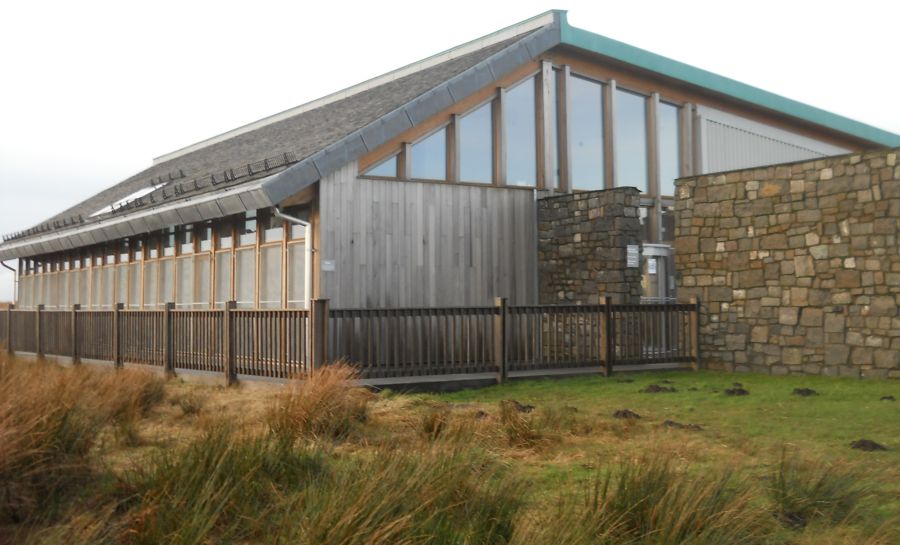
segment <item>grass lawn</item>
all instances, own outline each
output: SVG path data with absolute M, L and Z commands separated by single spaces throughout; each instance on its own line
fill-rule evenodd
M 900 400 L 900 382 L 826 377 L 788 376 L 784 377 L 704 371 L 621 374 L 608 379 L 603 377 L 514 381 L 501 386 L 426 397 L 451 404 L 474 403 L 488 407 L 508 398 L 540 409 L 573 407 L 581 418 L 598 423 L 597 431 L 578 437 L 567 437 L 548 450 L 523 462 L 549 482 L 555 479 L 590 478 L 590 472 L 578 469 L 622 458 L 652 455 L 671 457 L 693 466 L 704 467 L 731 464 L 760 478 L 766 478 L 783 453 L 789 457 L 850 465 L 869 475 L 877 488 L 884 494 L 877 507 L 885 517 L 900 517 L 900 402 L 880 399 L 889 396 Z M 864 437 L 889 447 L 888 451 L 866 452 L 850 448 L 850 443 Z M 642 418 L 616 425 L 613 412 L 629 408 Z M 699 425 L 703 431 L 672 429 L 661 425 L 666 420 Z M 651 384 L 674 388 L 675 392 L 650 394 L 640 392 Z M 727 396 L 724 392 L 738 384 L 750 394 L 742 396 Z M 812 388 L 818 394 L 805 397 L 793 394 L 794 389 Z
M 776 377 L 716 372 L 666 372 L 510 382 L 501 386 L 442 394 L 373 393 L 346 387 L 340 371 L 286 387 L 219 387 L 159 378 L 127 370 L 115 373 L 0 360 L 0 544 L 282 543 L 337 544 L 389 543 L 604 544 L 886 544 L 900 541 L 900 401 L 881 400 L 882 396 L 900 399 L 900 382 L 819 377 Z M 869 438 L 888 449 L 868 452 L 851 448 L 850 442 Z M 627 409 L 641 418 L 615 418 L 614 413 Z M 737 386 L 750 394 L 731 397 L 724 392 Z M 675 391 L 642 393 L 651 384 Z M 815 389 L 817 395 L 794 395 L 797 388 Z

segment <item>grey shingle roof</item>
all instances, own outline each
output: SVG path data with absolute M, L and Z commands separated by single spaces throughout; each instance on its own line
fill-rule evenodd
M 291 152 L 297 160 L 302 160 L 330 144 L 399 107 L 510 44 L 514 38 L 407 76 L 346 98 L 234 137 L 148 168 L 64 211 L 42 223 L 50 223 L 68 217 L 81 215 L 86 218 L 98 210 L 122 199 L 149 185 L 161 175 L 166 181 L 169 174 L 181 171 L 188 180 Z
M 0 259 L 48 253 L 147 232 L 169 225 L 198 221 L 274 204 L 361 155 L 507 73 L 559 42 L 558 21 L 548 13 L 528 21 L 529 29 L 516 26 L 500 31 L 504 35 L 489 42 L 476 41 L 464 46 L 467 50 L 452 55 L 442 54 L 402 72 L 387 81 L 323 104 L 276 116 L 277 120 L 266 120 L 171 154 L 169 158 L 66 210 L 0 246 Z M 98 211 L 159 183 L 167 184 L 134 201 L 134 206 L 92 217 Z M 256 163 L 248 173 L 245 165 Z

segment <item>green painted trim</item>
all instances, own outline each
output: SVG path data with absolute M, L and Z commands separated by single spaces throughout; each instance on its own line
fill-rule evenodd
M 602 55 L 749 103 L 868 141 L 886 147 L 900 147 L 900 135 L 881 129 L 811 106 L 763 90 L 650 52 L 585 30 L 570 26 L 565 12 L 559 11 L 558 15 L 561 28 L 561 43 Z

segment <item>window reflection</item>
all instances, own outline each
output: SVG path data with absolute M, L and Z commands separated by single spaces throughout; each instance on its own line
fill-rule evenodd
M 659 194 L 666 196 L 674 196 L 674 180 L 679 177 L 680 167 L 679 128 L 679 107 L 661 102 L 657 111 L 658 127 L 659 181 Z
M 621 90 L 616 90 L 614 119 L 616 184 L 619 187 L 629 186 L 638 188 L 642 193 L 647 193 L 648 189 L 646 121 L 645 97 Z
M 372 176 L 395 177 L 397 176 L 397 156 L 395 155 L 368 169 L 364 174 Z
M 460 181 L 469 182 L 480 182 L 491 183 L 493 175 L 492 117 L 491 103 L 488 103 L 461 117 L 458 124 L 459 138 L 459 151 Z
M 415 144 L 411 148 L 411 171 L 410 176 L 415 179 L 446 180 L 446 129 L 443 128 Z
M 603 189 L 604 185 L 603 109 L 603 88 L 601 84 L 571 76 L 568 87 L 570 109 L 568 113 L 571 171 L 570 176 L 572 189 L 590 190 Z
M 507 162 L 506 166 L 507 184 L 533 186 L 536 182 L 536 132 L 535 109 L 535 81 L 533 77 L 506 91 L 503 102 L 503 120 L 506 142 L 506 152 Z

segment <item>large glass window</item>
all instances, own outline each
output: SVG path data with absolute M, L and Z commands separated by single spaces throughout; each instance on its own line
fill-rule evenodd
M 604 189 L 603 89 L 601 84 L 576 77 L 571 77 L 568 84 L 569 104 L 568 118 L 569 132 L 569 156 L 571 164 L 570 180 L 572 189 L 589 190 Z
M 428 137 L 411 146 L 411 167 L 410 177 L 416 179 L 446 180 L 446 128 L 442 128 Z
M 305 243 L 297 243 L 288 246 L 288 259 L 289 263 L 288 268 L 288 307 L 293 308 L 303 308 L 307 307 L 306 294 L 305 263 L 306 254 L 305 249 Z
M 239 223 L 239 227 L 238 231 L 239 237 L 239 244 L 243 246 L 246 245 L 255 245 L 257 237 L 257 215 L 255 210 L 246 212 L 243 219 Z
M 238 308 L 253 308 L 255 304 L 256 272 L 256 253 L 253 249 L 237 251 L 235 257 L 235 296 Z
M 678 178 L 680 174 L 679 122 L 679 107 L 665 103 L 659 103 L 657 114 L 658 124 L 659 184 L 659 194 L 666 196 L 674 196 L 674 180 Z
M 139 309 L 141 302 L 141 288 L 142 284 L 141 271 L 142 264 L 138 263 L 132 263 L 129 267 L 129 278 L 130 282 L 129 287 L 129 296 L 128 307 L 132 309 Z
M 194 300 L 194 277 L 193 258 L 188 257 L 177 259 L 177 266 L 176 305 L 179 308 L 188 308 L 192 307 Z
M 148 261 L 144 264 L 143 285 L 143 305 L 145 309 L 151 309 L 155 307 L 158 301 L 158 261 Z
M 180 252 L 182 255 L 186 254 L 190 254 L 194 252 L 194 233 L 193 226 L 187 225 L 179 228 L 178 236 L 179 240 Z
M 623 90 L 617 90 L 615 96 L 614 129 L 614 137 L 616 176 L 616 186 L 621 187 L 628 186 L 637 188 L 643 193 L 647 193 L 648 189 L 646 120 L 646 102 L 645 97 Z
M 393 177 L 397 177 L 397 170 L 398 164 L 396 155 L 394 155 L 367 170 L 364 174 L 372 176 Z
M 536 182 L 536 130 L 535 107 L 535 82 L 533 77 L 508 90 L 504 95 L 503 108 L 503 121 L 505 134 L 506 152 L 506 168 L 507 184 L 533 186 Z
M 218 238 L 217 243 L 217 249 L 228 249 L 233 247 L 233 229 L 234 225 L 231 218 L 227 218 L 216 224 L 216 230 Z
M 159 293 L 158 297 L 159 307 L 164 307 L 166 303 L 174 302 L 174 289 L 175 285 L 174 278 L 174 260 L 170 259 L 159 261 L 160 265 L 159 280 Z
M 207 222 L 197 226 L 196 235 L 199 245 L 199 251 L 204 252 L 210 251 L 212 247 L 212 222 Z
M 260 271 L 259 294 L 259 304 L 260 308 L 277 308 L 281 307 L 281 296 L 282 278 L 281 274 L 282 250 L 281 246 L 271 246 L 260 249 Z
M 194 257 L 194 270 L 196 277 L 196 281 L 194 293 L 194 309 L 200 309 L 209 308 L 210 304 L 210 254 L 202 254 Z
M 162 235 L 162 255 L 166 257 L 175 255 L 176 238 L 175 229 L 173 226 L 165 230 Z
M 487 103 L 460 118 L 457 129 L 459 133 L 459 149 L 460 181 L 467 182 L 478 182 L 491 183 L 493 176 L 492 111 L 492 103 Z
M 281 241 L 284 237 L 284 221 L 267 210 L 261 218 L 261 225 L 262 233 L 261 242 L 266 243 Z
M 219 252 L 216 254 L 215 285 L 215 299 L 216 307 L 223 308 L 226 302 L 232 299 L 231 291 L 232 271 L 232 256 L 231 252 Z

